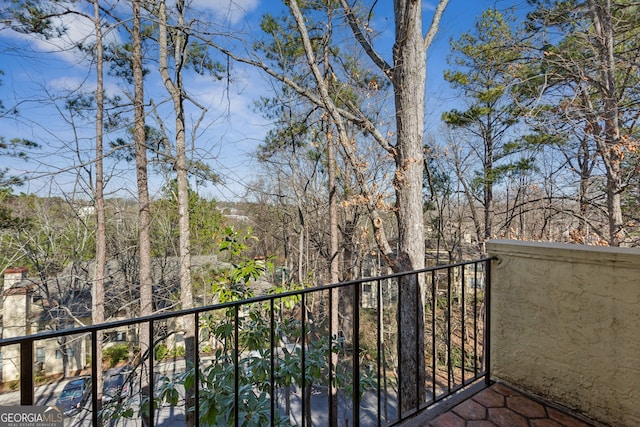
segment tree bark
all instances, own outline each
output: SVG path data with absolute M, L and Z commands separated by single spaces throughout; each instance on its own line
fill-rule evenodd
M 176 148 L 175 167 L 177 179 L 177 199 L 179 230 L 180 282 L 180 298 L 182 309 L 193 308 L 193 295 L 190 270 L 191 266 L 188 167 L 186 148 L 186 129 L 184 111 L 182 72 L 186 54 L 186 39 L 181 30 L 184 26 L 184 4 L 183 0 L 178 0 L 175 7 L 178 12 L 178 29 L 174 32 L 173 45 L 175 62 L 175 81 L 170 78 L 168 63 L 167 20 L 166 1 L 161 1 L 159 7 L 159 68 L 165 87 L 170 95 L 173 103 L 175 118 L 175 140 Z M 188 365 L 195 360 L 195 334 L 196 328 L 194 316 L 184 316 L 183 321 L 183 331 L 185 343 L 185 359 Z M 185 404 L 187 409 L 184 423 L 188 426 L 196 426 L 195 413 L 191 409 L 197 404 L 195 400 L 195 387 L 185 390 Z M 198 366 L 191 366 L 197 373 Z
M 394 271 L 408 271 L 424 267 L 425 248 L 422 201 L 423 163 L 423 139 L 426 74 L 426 53 L 422 36 L 422 11 L 421 2 L 409 0 L 394 0 L 394 7 L 396 40 L 393 49 L 393 63 L 392 78 L 395 98 L 397 139 L 396 145 L 394 186 L 397 200 L 398 250 Z M 417 407 L 425 399 L 425 381 L 423 292 L 421 282 L 416 274 L 401 278 L 399 284 L 398 329 L 399 337 L 398 341 L 400 410 L 402 414 Z
M 338 283 L 340 279 L 339 270 L 339 256 L 338 227 L 336 191 L 336 168 L 335 149 L 334 142 L 332 137 L 327 137 L 327 143 L 329 178 L 329 206 L 330 228 L 330 283 Z M 331 425 L 338 425 L 338 391 L 335 385 L 334 378 L 338 364 L 338 355 L 330 347 L 330 362 L 332 366 L 331 371 L 333 374 L 330 380 L 329 388 L 331 395 L 330 416 L 329 420 Z M 337 339 L 339 328 L 339 290 L 334 289 L 330 291 L 331 304 L 330 321 L 330 334 L 333 340 Z M 356 357 L 357 349 L 354 349 L 354 357 Z
M 150 224 L 150 201 L 148 187 L 147 155 L 144 102 L 143 62 L 140 5 L 140 0 L 132 0 L 133 23 L 132 34 L 132 57 L 131 55 L 134 90 L 134 136 L 138 198 L 138 229 L 139 251 L 140 315 L 147 316 L 153 313 L 152 289 L 153 285 L 152 278 Z M 148 374 L 153 355 L 152 338 L 149 334 L 149 329 L 144 325 L 140 325 L 139 336 L 140 355 L 142 364 L 141 381 L 141 390 L 146 391 L 152 409 L 153 391 L 153 385 L 148 382 Z M 143 423 L 149 423 L 149 419 L 143 419 Z
M 602 94 L 603 104 L 604 133 L 603 138 L 597 137 L 596 141 L 606 169 L 607 183 L 607 205 L 609 228 L 609 246 L 619 246 L 624 238 L 624 225 L 621 204 L 622 183 L 621 170 L 622 156 L 618 91 L 616 83 L 616 63 L 614 47 L 614 32 L 611 0 L 600 1 L 588 0 L 589 9 L 596 33 L 596 47 L 601 83 L 599 87 Z
M 97 79 L 96 90 L 96 115 L 95 192 L 94 196 L 96 221 L 96 248 L 94 276 L 92 295 L 92 324 L 99 324 L 104 322 L 104 285 L 106 265 L 106 227 L 103 174 L 103 114 L 104 110 L 103 81 L 103 60 L 102 31 L 100 19 L 100 9 L 98 0 L 94 0 L 94 22 L 96 34 L 96 75 Z M 103 377 L 102 372 L 102 346 L 103 334 L 101 330 L 96 333 L 97 351 L 93 363 L 98 365 L 95 379 L 97 391 L 98 414 L 101 409 L 102 403 Z M 102 426 L 102 417 L 98 417 L 98 423 Z

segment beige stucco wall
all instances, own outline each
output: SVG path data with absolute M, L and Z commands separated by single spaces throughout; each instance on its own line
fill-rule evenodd
M 3 296 L 3 320 L 2 338 L 7 338 L 23 336 L 27 333 L 27 329 L 25 320 L 28 315 L 28 307 L 31 296 L 31 293 L 26 292 L 24 293 L 17 293 Z M 0 349 L 2 353 L 2 381 L 11 381 L 19 378 L 20 360 L 20 347 L 16 345 L 14 346 L 7 346 Z
M 491 364 L 492 376 L 578 411 L 607 424 L 618 426 L 640 426 L 640 250 L 497 240 L 486 243 L 489 255 L 498 257 L 492 269 L 491 324 Z

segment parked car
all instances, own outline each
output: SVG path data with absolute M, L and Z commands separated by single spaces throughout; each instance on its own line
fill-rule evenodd
M 79 377 L 68 382 L 64 387 L 61 393 L 56 400 L 56 406 L 62 411 L 65 416 L 73 416 L 79 412 L 89 399 L 91 392 L 91 377 Z
M 104 378 L 103 391 L 102 399 L 103 403 L 108 403 L 115 399 L 120 400 L 130 393 L 130 384 L 129 374 L 120 372 Z

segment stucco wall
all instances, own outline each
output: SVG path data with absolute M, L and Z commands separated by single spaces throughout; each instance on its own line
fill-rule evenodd
M 618 426 L 640 426 L 640 250 L 495 240 L 487 244 L 488 254 L 498 257 L 492 268 L 491 325 L 491 362 L 492 376 L 578 411 L 607 424 Z
M 26 329 L 25 320 L 27 316 L 27 306 L 32 294 L 26 292 L 3 295 L 3 320 L 2 338 L 6 338 L 22 336 L 26 334 Z M 0 348 L 2 355 L 2 381 L 10 381 L 19 378 L 20 349 L 18 345 Z

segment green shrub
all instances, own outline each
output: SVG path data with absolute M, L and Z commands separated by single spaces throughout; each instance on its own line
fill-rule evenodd
M 44 370 L 37 370 L 34 374 L 34 380 L 36 385 L 41 385 L 45 384 L 47 379 L 44 373 Z
M 128 344 L 116 344 L 103 350 L 103 361 L 107 363 L 110 368 L 116 366 L 119 362 L 128 360 L 129 356 L 129 348 Z
M 178 346 L 174 348 L 169 352 L 169 357 L 174 358 L 180 357 L 184 357 L 186 353 L 185 347 L 181 346 Z
M 168 349 L 166 345 L 162 343 L 155 345 L 154 354 L 154 356 L 155 360 L 160 360 L 164 359 L 167 355 L 168 351 Z

